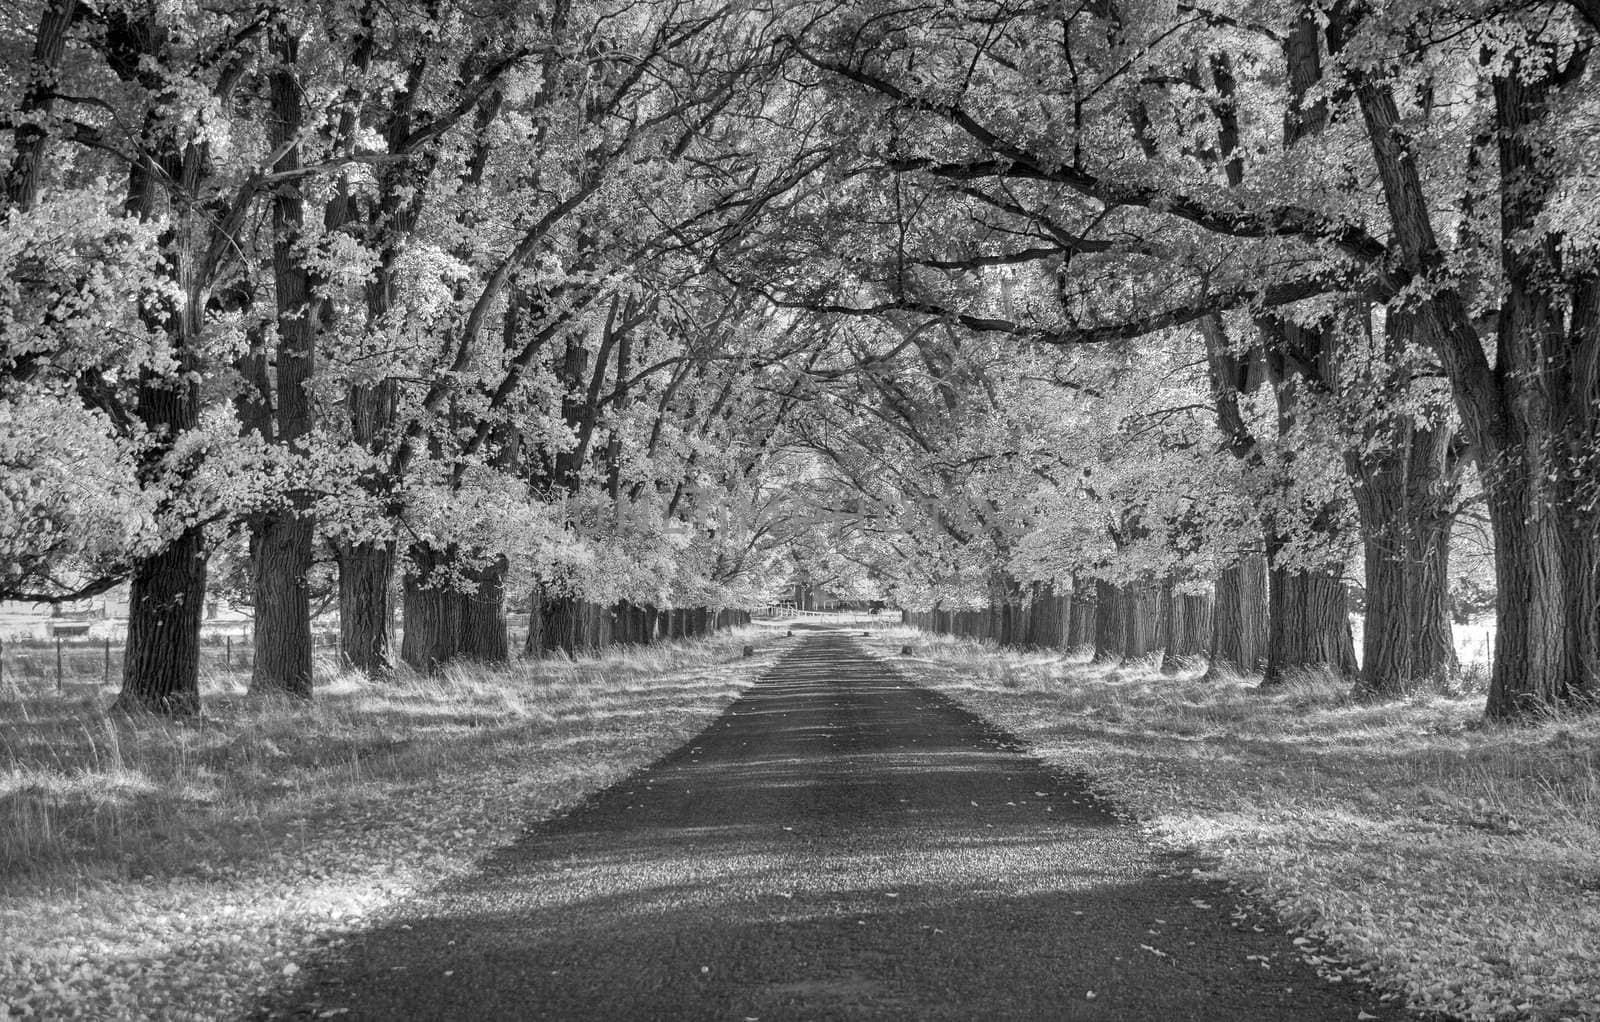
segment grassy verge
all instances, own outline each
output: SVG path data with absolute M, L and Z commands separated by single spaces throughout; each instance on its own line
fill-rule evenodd
M 1044 761 L 1089 775 L 1164 845 L 1198 851 L 1220 876 L 1266 904 L 1304 938 L 1305 953 L 1331 977 L 1369 980 L 1413 1005 L 1475 1019 L 1598 1019 L 1600 1011 L 1600 720 L 1571 719 L 1512 729 L 1482 723 L 1483 693 L 1427 694 L 1380 704 L 1352 702 L 1344 686 L 1312 679 L 1265 692 L 1238 678 L 1212 682 L 1140 669 L 1111 669 L 1053 655 L 1013 652 L 906 630 L 882 634 L 871 641 L 885 655 L 913 643 L 914 657 L 896 657 L 915 681 L 944 692 L 1027 741 Z
M 452 669 L 433 679 L 404 674 L 380 684 L 349 676 L 326 677 L 311 708 L 254 700 L 243 693 L 241 676 L 207 678 L 202 716 L 187 724 L 106 714 L 100 695 L 78 699 L 0 692 L 0 1018 L 213 1019 L 229 1016 L 297 969 L 293 959 L 418 890 L 470 868 L 483 853 L 510 840 L 532 820 L 549 816 L 673 748 L 705 726 L 774 659 L 776 643 L 760 643 L 755 659 L 740 659 L 740 645 L 757 640 L 746 630 L 699 641 L 617 653 L 578 662 L 526 662 L 501 671 Z

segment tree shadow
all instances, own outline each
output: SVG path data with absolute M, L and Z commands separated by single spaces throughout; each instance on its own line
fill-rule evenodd
M 933 693 L 912 686 L 842 636 L 823 633 L 797 646 L 705 732 L 667 757 L 489 855 L 475 873 L 443 884 L 308 964 L 297 984 L 259 1003 L 254 1018 L 507 1019 L 1352 1019 L 1363 1009 L 1380 1018 L 1399 1017 L 1365 991 L 1320 981 L 1285 936 L 1240 923 L 1223 887 L 1190 877 L 1190 861 L 1156 856 L 1082 783 L 1017 752 L 1012 739 Z

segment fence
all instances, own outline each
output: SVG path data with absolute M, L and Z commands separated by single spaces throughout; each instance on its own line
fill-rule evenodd
M 59 692 L 69 685 L 89 685 L 112 686 L 121 684 L 124 652 L 123 638 L 57 637 L 49 639 L 13 639 L 0 641 L 0 692 L 9 687 L 34 689 L 54 687 Z M 249 670 L 253 664 L 253 644 L 247 639 L 231 635 L 202 636 L 200 651 L 201 673 Z M 314 646 L 320 649 L 338 648 L 337 633 L 319 633 L 314 636 Z

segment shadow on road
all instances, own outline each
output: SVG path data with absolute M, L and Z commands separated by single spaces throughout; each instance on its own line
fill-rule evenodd
M 261 1017 L 396 1019 L 1341 1019 L 1398 1016 L 1358 990 L 1319 981 L 1286 937 L 1235 924 L 1233 904 L 1217 885 L 1193 880 L 1182 860 L 1161 861 L 1076 780 L 1052 773 L 1000 734 L 940 697 L 915 687 L 841 634 L 809 634 L 707 731 L 664 760 L 490 855 L 476 874 L 434 891 L 304 970 L 302 984 L 260 1007 Z

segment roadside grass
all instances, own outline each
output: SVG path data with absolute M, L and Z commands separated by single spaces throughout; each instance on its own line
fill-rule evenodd
M 1113 668 L 1055 654 L 1018 652 L 904 629 L 881 633 L 872 644 L 888 656 L 909 642 L 916 656 L 894 658 L 914 681 L 943 692 L 1020 737 L 1047 763 L 1086 774 L 1164 846 L 1198 851 L 1209 870 L 1259 900 L 1302 937 L 1303 952 L 1331 979 L 1364 979 L 1413 1006 L 1473 1019 L 1600 1019 L 1600 718 L 1576 717 L 1511 728 L 1485 724 L 1481 666 L 1444 691 L 1421 691 L 1388 703 L 1356 701 L 1346 685 L 1314 675 L 1265 691 L 1252 679 L 1200 680 L 1198 669 L 1169 677 L 1149 668 Z
M 107 713 L 105 695 L 62 696 L 0 690 L 0 1019 L 215 1019 L 237 1014 L 263 991 L 298 971 L 294 960 L 413 893 L 468 870 L 483 854 L 683 743 L 710 722 L 773 661 L 778 645 L 742 628 L 703 640 L 611 651 L 596 659 L 519 662 L 501 670 L 450 668 L 434 678 L 403 671 L 379 683 L 320 664 L 316 700 L 309 706 L 248 696 L 243 674 L 213 673 L 203 679 L 203 713 L 190 722 Z M 757 643 L 757 657 L 741 659 L 744 643 Z

